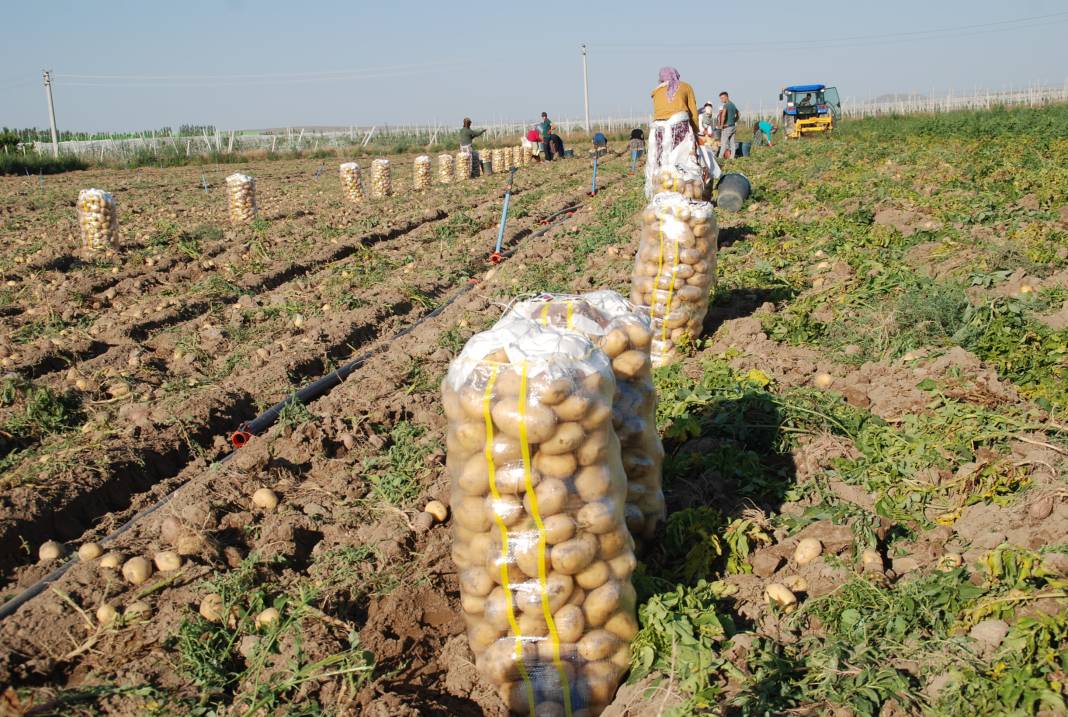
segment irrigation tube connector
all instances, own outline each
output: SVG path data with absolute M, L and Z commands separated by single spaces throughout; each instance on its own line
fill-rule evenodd
M 439 315 L 449 306 L 476 286 L 478 282 L 472 282 L 463 286 L 438 307 L 392 337 L 383 344 L 366 352 L 347 364 L 311 383 L 268 409 L 252 420 L 241 424 L 230 437 L 235 449 L 212 464 L 221 465 L 230 460 L 253 435 L 258 435 L 272 426 L 285 407 L 296 401 L 309 402 L 325 394 L 341 383 L 352 373 L 375 355 L 387 348 L 394 342 L 413 331 L 425 322 Z M 21 606 L 41 593 L 65 574 L 80 558 L 72 558 L 0 606 L 0 620 L 5 619 L 16 612 Z M 141 520 L 163 507 L 187 483 L 182 483 L 154 504 L 138 512 L 113 532 L 98 541 L 102 546 L 111 543 Z M 544 235 L 556 221 L 569 218 L 581 204 L 574 204 L 552 214 L 542 223 L 547 225 L 529 235 L 527 239 Z M 515 247 L 502 253 L 501 258 L 508 258 L 514 255 Z

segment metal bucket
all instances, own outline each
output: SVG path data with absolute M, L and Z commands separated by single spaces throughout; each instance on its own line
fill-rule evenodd
M 565 158 L 573 158 L 574 156 L 574 150 L 570 149 L 565 149 L 563 156 Z
M 723 174 L 718 184 L 717 206 L 727 211 L 735 212 L 740 211 L 744 203 L 751 193 L 751 185 L 746 175 L 736 172 Z

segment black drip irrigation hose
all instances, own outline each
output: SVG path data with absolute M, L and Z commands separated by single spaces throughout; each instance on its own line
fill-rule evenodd
M 252 436 L 260 434 L 271 427 L 285 408 L 295 402 L 308 403 L 326 394 L 374 356 L 427 321 L 439 315 L 448 307 L 478 284 L 477 280 L 472 280 L 435 309 L 390 338 L 384 343 L 362 354 L 351 362 L 312 382 L 266 410 L 250 421 L 242 423 L 230 437 L 235 449 L 217 461 L 212 465 L 223 465 L 236 454 L 237 450 L 244 446 Z M 0 621 L 15 613 L 21 606 L 41 593 L 66 573 L 80 559 L 72 558 L 10 600 L 0 606 Z M 138 512 L 113 532 L 99 541 L 102 546 L 113 541 L 140 521 L 165 505 L 186 483 L 182 483 L 152 505 Z M 570 217 L 582 204 L 576 203 L 558 211 L 541 220 L 546 226 L 528 235 L 526 239 L 536 238 L 548 232 L 554 223 Z M 509 258 L 516 252 L 518 245 L 500 254 L 502 258 Z

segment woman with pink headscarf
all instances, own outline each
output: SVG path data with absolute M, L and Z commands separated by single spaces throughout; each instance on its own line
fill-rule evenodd
M 664 67 L 659 70 L 659 83 L 651 93 L 653 104 L 653 121 L 650 128 L 646 173 L 646 195 L 652 198 L 652 178 L 661 167 L 670 165 L 678 167 L 698 167 L 696 138 L 698 113 L 694 91 L 691 84 L 681 81 L 678 70 L 672 67 Z

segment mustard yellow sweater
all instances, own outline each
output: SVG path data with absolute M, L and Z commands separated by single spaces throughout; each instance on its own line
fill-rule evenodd
M 664 120 L 679 112 L 685 111 L 689 113 L 692 123 L 697 119 L 698 113 L 693 87 L 688 83 L 680 81 L 677 91 L 673 99 L 669 99 L 666 86 L 658 86 L 651 94 L 653 102 L 655 120 Z

